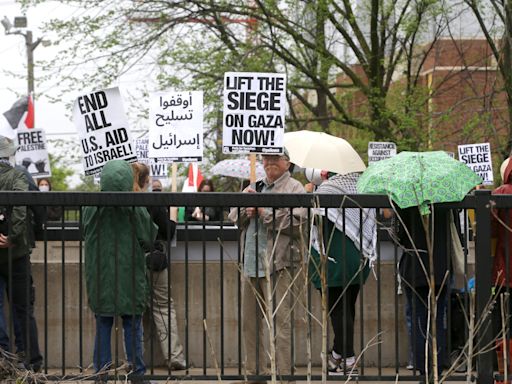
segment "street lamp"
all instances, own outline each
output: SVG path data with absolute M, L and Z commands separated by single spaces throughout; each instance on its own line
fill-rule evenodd
M 28 30 L 23 31 L 27 26 L 27 19 L 25 16 L 17 17 L 16 16 L 14 26 L 8 18 L 4 16 L 4 18 L 0 21 L 3 26 L 5 30 L 5 34 L 8 35 L 15 34 L 24 36 L 27 54 L 28 95 L 33 94 L 34 90 L 34 63 L 33 52 L 42 41 L 42 38 L 38 38 L 34 43 L 33 38 L 32 31 Z

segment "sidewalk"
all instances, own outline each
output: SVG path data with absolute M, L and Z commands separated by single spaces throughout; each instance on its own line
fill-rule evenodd
M 208 368 L 205 373 L 202 368 L 191 368 L 188 375 L 181 371 L 175 373 L 169 378 L 167 370 L 158 368 L 151 372 L 149 369 L 147 373 L 149 380 L 156 384 L 172 383 L 201 384 L 240 384 L 244 381 L 236 378 L 238 371 L 236 368 L 228 368 L 224 370 L 224 379 L 220 380 L 214 379 L 217 375 L 214 368 Z M 382 368 L 381 373 L 382 379 L 379 379 L 379 373 L 378 368 L 366 368 L 359 370 L 359 375 L 343 380 L 346 377 L 333 375 L 328 376 L 328 381 L 335 381 L 339 383 L 345 383 L 364 382 L 365 384 L 388 383 L 393 383 L 398 382 L 406 384 L 410 383 L 415 384 L 419 383 L 419 377 L 414 377 L 412 371 L 402 368 L 397 376 L 394 368 Z M 40 374 L 33 376 L 39 382 L 70 383 L 68 384 L 83 383 L 93 383 L 94 378 L 92 372 L 80 374 L 80 371 L 76 369 L 66 369 L 64 376 L 61 369 L 50 369 L 48 375 Z M 118 381 L 110 380 L 110 384 L 127 382 L 124 370 L 119 372 Z M 457 380 L 453 380 L 445 381 L 445 383 L 460 383 L 464 375 L 457 374 Z M 306 373 L 306 368 L 300 367 L 296 373 L 305 379 Z M 317 377 L 321 375 L 320 367 L 314 367 L 312 374 Z M 295 384 L 307 384 L 308 380 L 296 380 Z M 320 384 L 322 380 L 312 380 L 310 384 Z M 5 383 L 15 383 L 17 380 L 6 380 Z M 152 375 L 156 379 L 150 379 Z M 249 382 L 255 382 L 255 380 L 249 380 Z M 81 378 L 77 379 L 78 374 Z M 269 379 L 266 383 L 270 383 Z M 257 380 L 260 383 L 264 382 Z

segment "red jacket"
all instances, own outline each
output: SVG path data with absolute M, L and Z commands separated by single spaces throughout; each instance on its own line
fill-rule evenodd
M 496 241 L 495 256 L 493 262 L 493 274 L 492 276 L 494 284 L 499 286 L 506 285 L 507 280 L 509 286 L 512 286 L 512 233 L 493 216 L 497 213 L 499 219 L 505 223 L 510 227 L 512 227 L 512 209 L 496 209 L 493 213 L 492 222 L 493 236 L 498 240 Z M 503 184 L 495 190 L 494 189 L 493 194 L 512 194 L 512 159 L 508 164 L 505 170 L 503 180 Z M 506 268 L 506 252 L 508 246 L 509 269 L 507 277 Z

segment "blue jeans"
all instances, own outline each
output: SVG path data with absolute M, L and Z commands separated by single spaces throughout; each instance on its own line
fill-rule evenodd
M 142 319 L 140 315 L 126 315 L 122 317 L 124 336 L 124 343 L 128 361 L 132 365 L 133 375 L 144 375 L 146 370 L 143 358 L 143 350 Z M 96 332 L 93 361 L 94 366 L 96 373 L 102 369 L 109 369 L 112 362 L 111 349 L 111 331 L 114 320 L 114 317 L 108 316 L 102 316 L 96 315 Z
M 414 340 L 415 368 L 419 370 L 420 374 L 424 375 L 426 371 L 425 368 L 425 349 L 428 321 L 428 309 L 425 304 L 427 304 L 429 299 L 428 296 L 430 290 L 426 287 L 420 287 L 408 291 L 407 298 L 410 302 L 412 314 L 412 332 Z M 443 363 L 445 360 L 444 355 L 446 351 L 446 332 L 444 324 L 444 320 L 446 308 L 446 288 L 440 295 L 436 286 L 436 295 L 439 294 L 439 298 L 437 301 L 437 315 L 436 319 L 437 337 L 438 361 L 438 374 L 441 374 Z M 429 334 L 429 371 L 432 375 L 432 356 L 431 339 Z

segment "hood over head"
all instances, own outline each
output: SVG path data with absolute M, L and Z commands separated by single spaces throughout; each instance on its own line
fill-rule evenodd
M 506 159 L 505 159 L 503 163 L 501 164 L 500 169 L 500 173 L 502 180 L 502 184 L 508 184 L 512 183 L 512 180 L 510 180 L 510 176 L 512 172 L 512 164 L 510 161 L 510 157 Z
M 101 191 L 132 191 L 133 187 L 133 173 L 130 164 L 123 160 L 110 160 L 105 165 L 102 170 L 100 182 Z

